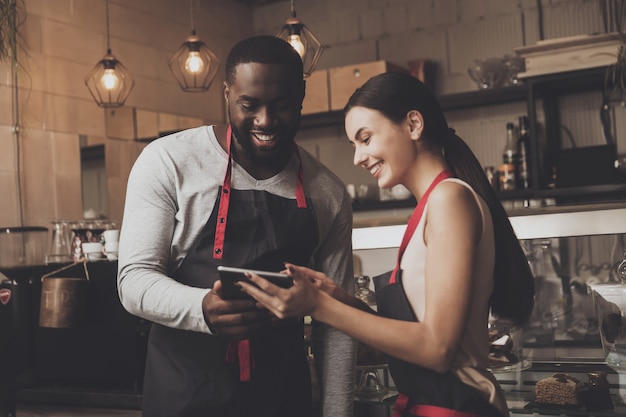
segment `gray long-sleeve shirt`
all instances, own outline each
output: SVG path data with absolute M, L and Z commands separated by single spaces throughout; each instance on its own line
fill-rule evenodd
M 209 290 L 187 286 L 168 276 L 179 267 L 204 227 L 216 201 L 218 190 L 223 182 L 228 156 L 220 146 L 211 126 L 203 126 L 174 134 L 157 140 L 148 145 L 136 161 L 129 177 L 123 221 L 120 238 L 118 286 L 121 302 L 130 313 L 162 325 L 196 332 L 211 333 L 202 313 L 202 299 Z M 349 197 L 342 182 L 328 169 L 300 147 L 300 152 L 304 173 L 303 185 L 306 196 L 311 200 L 316 217 L 319 233 L 319 242 L 314 254 L 312 268 L 322 271 L 350 292 L 353 278 L 351 241 L 352 215 Z M 321 323 L 313 323 L 313 347 L 321 388 L 324 416 L 352 416 L 355 354 L 356 350 L 354 341 L 339 331 Z M 236 189 L 261 189 L 286 198 L 295 198 L 295 190 L 298 161 L 295 155 L 286 168 L 275 176 L 265 180 L 256 180 L 233 161 L 231 186 Z

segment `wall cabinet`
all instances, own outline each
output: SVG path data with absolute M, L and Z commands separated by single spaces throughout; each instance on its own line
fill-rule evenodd
M 531 187 L 526 189 L 498 192 L 502 200 L 554 199 L 558 205 L 585 203 L 599 203 L 611 201 L 626 201 L 626 178 L 620 177 L 616 169 L 614 179 L 590 185 L 572 183 L 565 186 L 553 185 L 553 171 L 562 156 L 571 153 L 563 147 L 561 134 L 563 130 L 561 125 L 560 102 L 571 95 L 596 91 L 601 92 L 604 86 L 604 76 L 606 67 L 597 68 L 526 78 L 521 85 L 490 90 L 483 90 L 440 96 L 439 100 L 444 112 L 517 102 L 526 102 L 530 126 L 531 147 L 530 163 L 532 179 Z M 301 129 L 312 129 L 331 126 L 339 126 L 343 124 L 342 110 L 303 115 Z M 391 208 L 408 207 L 415 205 L 415 199 L 400 201 L 371 201 L 354 204 L 354 211 Z M 593 175 L 591 160 L 587 160 L 581 171 Z M 592 156 L 591 148 L 581 148 L 585 158 Z M 537 121 L 539 112 L 546 119 L 542 124 Z M 500 147 L 502 143 L 498 142 L 492 146 Z

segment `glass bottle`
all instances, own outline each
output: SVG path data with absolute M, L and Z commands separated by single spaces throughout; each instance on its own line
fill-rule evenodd
M 541 240 L 532 243 L 533 259 L 533 270 L 535 278 L 535 302 L 534 313 L 536 318 L 543 321 L 543 323 L 551 323 L 552 330 L 557 333 L 564 333 L 568 327 L 567 318 L 567 312 L 571 304 L 564 290 L 563 280 L 557 270 L 560 269 L 557 258 L 553 254 L 552 242 L 549 240 Z
M 517 176 L 519 188 L 525 189 L 529 188 L 531 183 L 528 160 L 530 153 L 529 151 L 530 147 L 530 141 L 528 133 L 528 120 L 527 116 L 519 116 L 519 137 L 517 141 L 517 151 L 518 155 L 517 168 Z
M 364 372 L 371 368 L 375 369 L 386 363 L 386 359 L 380 351 L 372 347 L 361 342 L 357 342 L 357 366 L 365 367 Z M 355 296 L 364 302 L 373 310 L 377 311 L 376 297 L 374 291 L 370 289 L 370 284 L 371 280 L 369 276 L 365 275 L 359 275 L 354 277 L 355 289 Z
M 360 299 L 364 302 L 371 308 L 376 311 L 376 299 L 375 292 L 370 289 L 370 277 L 366 275 L 360 275 L 354 277 L 355 283 L 355 296 Z
M 514 124 L 510 122 L 506 124 L 506 139 L 505 146 L 503 150 L 502 163 L 499 168 L 500 180 L 500 187 L 503 191 L 516 189 L 516 169 L 518 157 L 515 135 L 515 128 Z
M 617 269 L 618 278 L 622 284 L 626 284 L 626 251 L 624 251 L 623 258 L 623 259 L 618 266 Z

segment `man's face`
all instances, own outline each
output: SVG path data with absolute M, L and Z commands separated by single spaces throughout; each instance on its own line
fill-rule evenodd
M 278 156 L 291 153 L 293 140 L 299 126 L 304 89 L 302 79 L 294 76 L 284 65 L 276 64 L 244 63 L 236 66 L 233 85 L 226 85 L 224 90 L 230 122 L 233 130 L 236 149 L 240 156 L 256 162 L 262 160 L 269 161 L 276 160 Z

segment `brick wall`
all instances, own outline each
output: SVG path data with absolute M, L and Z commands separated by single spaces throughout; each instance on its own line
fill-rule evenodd
M 329 68 L 375 60 L 386 60 L 405 67 L 413 59 L 428 59 L 436 62 L 435 89 L 438 94 L 445 94 L 476 90 L 476 85 L 468 75 L 467 70 L 474 60 L 514 54 L 514 48 L 534 44 L 542 38 L 547 39 L 604 32 L 598 0 L 542 0 L 543 27 L 540 31 L 538 2 L 534 0 L 301 0 L 295 2 L 298 17 L 318 36 L 326 48 L 317 69 Z M 484 165 L 499 165 L 504 144 L 506 122 L 516 122 L 519 116 L 526 113 L 526 103 L 521 102 L 452 112 L 447 115 L 449 123 L 472 148 Z M 363 170 L 352 166 L 352 147 L 347 143 L 342 126 L 302 131 L 298 136 L 300 143 L 326 163 L 347 183 L 374 183 L 373 178 Z M 562 124 L 574 134 L 578 146 L 603 144 L 598 114 L 601 100 L 600 92 L 572 98 L 564 104 Z M 258 8 L 254 14 L 254 28 L 257 33 L 272 33 L 278 31 L 277 15 L 287 16 L 290 5 L 285 1 Z M 626 154 L 626 137 L 619 132 L 626 132 L 626 120 L 619 110 L 615 113 L 618 151 Z
M 20 32 L 27 46 L 27 55 L 21 58 L 25 68 L 18 75 L 20 132 L 19 141 L 13 133 L 15 94 L 10 68 L 6 63 L 0 64 L 0 196 L 0 226 L 33 225 L 48 225 L 52 219 L 79 219 L 83 217 L 80 162 L 79 135 L 87 136 L 91 143 L 105 142 L 107 159 L 108 179 L 112 220 L 121 220 L 125 188 L 125 178 L 136 155 L 144 144 L 132 141 L 120 141 L 106 136 L 105 112 L 95 104 L 84 84 L 84 77 L 106 53 L 105 0 L 24 0 L 27 18 Z M 183 93 L 171 74 L 166 61 L 191 32 L 189 2 L 176 0 L 110 0 L 110 44 L 113 54 L 125 65 L 135 78 L 135 85 L 125 106 L 211 123 L 223 121 L 225 117 L 222 94 L 223 66 L 209 91 L 204 93 Z M 194 9 L 194 25 L 200 38 L 205 41 L 223 62 L 228 51 L 234 43 L 252 33 L 252 9 L 237 3 L 224 0 L 196 1 Z M 21 185 L 18 181 L 18 157 L 21 162 Z M 19 212 L 19 188 L 22 196 L 22 217 Z
M 107 137 L 104 110 L 96 106 L 83 83 L 84 76 L 106 52 L 105 0 L 25 0 L 28 16 L 22 32 L 28 46 L 28 56 L 23 59 L 26 69 L 19 77 L 19 102 L 21 129 L 18 148 L 13 129 L 12 110 L 15 96 L 8 66 L 0 63 L 0 196 L 0 226 L 11 226 L 20 224 L 18 197 L 17 159 L 21 157 L 23 222 L 27 225 L 45 225 L 55 218 L 74 219 L 82 217 L 78 135 L 85 135 L 93 141 L 105 143 L 111 219 L 120 220 L 127 172 L 144 143 Z M 318 65 L 320 69 L 382 59 L 406 67 L 409 60 L 428 58 L 436 63 L 436 92 L 440 94 L 474 90 L 476 86 L 467 74 L 467 69 L 474 59 L 512 54 L 515 47 L 534 44 L 540 38 L 538 2 L 534 0 L 301 0 L 295 2 L 298 15 L 320 39 L 326 48 Z M 181 0 L 110 0 L 111 47 L 114 55 L 134 74 L 136 85 L 125 105 L 148 111 L 199 119 L 207 123 L 223 121 L 222 69 L 208 93 L 182 93 L 169 71 L 166 61 L 190 32 L 189 3 Z M 289 14 L 289 1 L 284 1 L 252 9 L 234 1 L 218 0 L 196 0 L 194 18 L 196 30 L 223 62 L 230 47 L 237 41 L 253 33 L 276 34 Z M 508 105 L 455 112 L 448 115 L 450 123 L 471 146 L 485 165 L 497 164 L 504 137 L 504 125 L 527 111 L 523 102 Z M 543 0 L 543 34 L 546 39 L 599 32 L 603 29 L 597 0 Z M 328 165 L 347 183 L 373 183 L 371 177 L 361 169 L 352 166 L 352 148 L 346 141 L 342 125 L 301 131 L 298 141 Z M 591 94 L 570 104 L 576 111 L 575 116 L 563 121 L 584 146 L 600 139 L 600 135 L 587 134 L 597 130 L 598 96 Z M 626 129 L 622 115 L 617 115 L 617 133 Z M 625 153 L 626 144 L 618 133 L 618 149 Z

